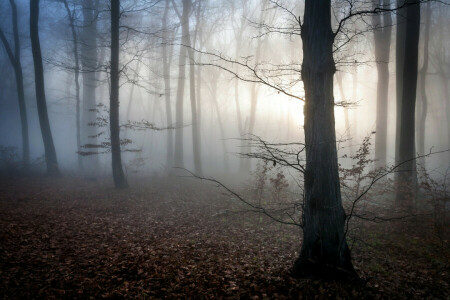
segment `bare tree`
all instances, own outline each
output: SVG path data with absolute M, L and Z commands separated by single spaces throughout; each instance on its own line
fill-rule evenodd
M 165 6 L 163 15 L 162 20 L 162 34 L 163 42 L 162 40 L 163 67 L 164 87 L 165 105 L 167 122 L 167 126 L 172 126 L 172 117 L 171 94 L 170 65 L 169 53 L 168 48 L 168 19 L 170 0 L 165 0 Z M 167 167 L 170 168 L 173 166 L 174 153 L 173 142 L 173 131 L 169 130 L 167 133 Z
M 111 0 L 111 64 L 110 79 L 111 83 L 110 100 L 110 125 L 111 143 L 112 167 L 114 183 L 116 188 L 124 188 L 129 187 L 123 171 L 122 165 L 120 143 L 119 109 L 119 53 L 120 49 L 119 40 L 120 10 L 120 0 Z
M 392 21 L 391 12 L 387 12 L 383 14 L 374 14 L 372 17 L 374 29 L 375 55 L 378 76 L 377 85 L 377 101 L 376 124 L 375 147 L 375 159 L 376 168 L 384 168 L 386 165 L 387 143 L 387 127 L 388 105 L 389 77 L 389 65 L 392 25 Z M 373 0 L 373 8 L 381 7 L 388 10 L 390 9 L 390 0 Z
M 425 24 L 423 42 L 424 40 L 423 57 L 423 62 L 422 66 L 420 70 L 420 80 L 419 84 L 420 92 L 420 106 L 418 106 L 419 116 L 417 139 L 417 150 L 420 155 L 423 155 L 425 151 L 425 127 L 428 110 L 428 100 L 426 90 L 426 78 L 428 70 L 429 58 L 429 42 L 430 38 L 431 18 L 432 13 L 430 1 L 429 3 L 428 1 L 425 10 L 426 13 L 424 22 Z M 425 168 L 425 160 L 426 159 L 422 158 L 418 161 L 422 168 Z
M 192 9 L 192 0 L 183 0 L 183 9 L 181 15 L 179 12 L 174 1 L 172 0 L 173 6 L 180 20 L 182 29 L 182 33 L 179 62 L 178 85 L 176 111 L 176 125 L 175 156 L 175 165 L 179 167 L 183 167 L 183 98 L 185 83 L 186 53 L 190 63 L 189 73 L 190 85 L 190 97 L 192 121 L 191 127 L 192 127 L 194 161 L 195 169 L 200 175 L 202 171 L 201 156 L 201 146 L 200 135 L 197 112 L 195 77 L 194 56 L 191 45 L 191 41 L 189 25 L 189 19 Z
M 96 121 L 96 103 L 97 69 L 98 65 L 97 48 L 97 30 L 98 8 L 99 0 L 82 0 L 83 28 L 80 38 L 81 46 L 81 57 L 83 84 L 83 93 L 82 97 L 83 101 L 81 119 L 81 142 L 84 144 L 97 144 L 97 127 L 88 125 Z M 84 157 L 85 163 L 85 172 L 90 175 L 96 172 L 98 165 L 98 157 L 94 155 Z
M 301 251 L 294 267 L 294 274 L 299 275 L 313 274 L 317 273 L 323 276 L 331 270 L 343 270 L 351 274 L 355 273 L 351 261 L 350 252 L 345 239 L 344 229 L 346 216 L 342 206 L 337 157 L 335 130 L 333 87 L 333 79 L 335 71 L 335 65 L 333 55 L 333 44 L 335 35 L 331 26 L 331 0 L 306 0 L 301 35 L 303 43 L 303 60 L 301 74 L 305 90 L 304 124 L 306 151 L 306 160 L 304 184 L 305 190 L 303 240 Z
M 50 176 L 58 175 L 59 171 L 56 153 L 50 126 L 47 109 L 47 105 L 45 91 L 44 74 L 41 50 L 40 46 L 39 31 L 38 22 L 39 24 L 39 0 L 30 0 L 30 34 L 33 58 L 34 65 L 35 81 L 36 97 L 39 120 L 45 151 L 45 157 L 47 168 L 47 174 Z
M 78 41 L 78 35 L 76 30 L 75 19 L 75 8 L 72 12 L 70 9 L 67 0 L 61 0 L 63 3 L 69 20 L 69 24 L 71 29 L 73 46 L 73 51 L 72 49 L 75 64 L 74 69 L 74 76 L 76 99 L 76 129 L 77 151 L 80 152 L 81 150 L 81 136 L 80 121 L 81 115 L 80 84 L 79 80 L 80 66 L 79 60 Z M 78 166 L 79 170 L 83 171 L 83 163 L 82 156 L 78 155 Z
M 399 8 L 396 13 L 396 80 L 396 130 L 395 159 L 397 163 L 400 161 L 399 151 L 400 137 L 402 103 L 403 81 L 403 73 L 405 50 L 406 21 L 406 15 L 405 0 L 397 0 L 396 3 Z
M 22 139 L 22 158 L 25 169 L 27 169 L 30 161 L 29 146 L 29 141 L 28 124 L 24 90 L 23 77 L 20 53 L 21 53 L 21 49 L 19 36 L 18 17 L 17 8 L 14 0 L 9 0 L 12 13 L 12 19 L 14 42 L 14 52 L 1 27 L 0 28 L 0 38 L 3 44 L 11 64 L 13 67 L 15 74 L 17 94 L 21 121 Z

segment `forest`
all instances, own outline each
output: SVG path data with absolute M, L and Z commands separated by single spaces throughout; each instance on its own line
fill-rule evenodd
M 0 295 L 1 299 L 434 299 L 450 299 L 450 1 L 441 0 L 1 0 L 0 9 Z

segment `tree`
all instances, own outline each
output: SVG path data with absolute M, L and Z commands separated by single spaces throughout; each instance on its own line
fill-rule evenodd
M 79 62 L 78 39 L 78 35 L 76 31 L 75 22 L 75 11 L 71 11 L 68 4 L 67 0 L 62 0 L 69 20 L 69 24 L 71 29 L 73 45 L 73 55 L 75 64 L 74 69 L 75 76 L 74 77 L 76 97 L 76 129 L 77 151 L 80 152 L 81 150 L 81 134 L 80 123 L 81 113 L 80 108 L 81 104 L 80 95 L 80 87 L 79 78 L 80 66 Z M 79 170 L 83 170 L 82 156 L 78 155 L 78 166 Z
M 405 0 L 406 10 L 406 33 L 404 43 L 404 49 L 408 49 L 404 54 L 402 74 L 402 85 L 401 112 L 399 140 L 398 160 L 401 162 L 408 161 L 400 167 L 398 177 L 397 204 L 408 209 L 412 209 L 415 191 L 415 187 L 417 183 L 416 160 L 412 159 L 415 157 L 415 118 L 416 96 L 418 69 L 418 56 L 420 25 L 420 4 L 412 0 Z
M 162 44 L 163 64 L 164 91 L 167 123 L 167 126 L 172 126 L 172 118 L 171 95 L 170 65 L 169 53 L 167 45 L 168 39 L 168 28 L 167 26 L 170 0 L 165 0 L 165 6 L 163 15 L 162 20 L 162 35 L 163 40 Z M 170 129 L 167 134 L 167 167 L 170 168 L 173 166 L 173 133 Z
M 111 143 L 112 163 L 112 167 L 114 183 L 116 188 L 126 188 L 128 185 L 123 171 L 121 158 L 120 139 L 119 112 L 119 48 L 120 50 L 119 41 L 120 9 L 120 0 L 111 0 L 111 67 L 110 82 L 111 80 L 110 89 L 110 127 Z
M 82 128 L 81 141 L 84 144 L 97 144 L 97 128 L 88 125 L 96 121 L 96 96 L 97 76 L 96 71 L 98 62 L 97 49 L 97 24 L 98 0 L 82 0 L 83 28 L 80 38 L 81 42 L 81 57 L 83 84 L 83 93 L 82 97 L 83 105 L 83 110 L 81 116 L 81 130 Z M 91 155 L 84 158 L 86 162 L 85 166 L 85 170 L 89 175 L 96 171 L 98 164 L 98 159 L 96 155 Z
M 406 19 L 406 15 L 405 0 L 397 0 L 396 2 L 398 9 L 396 13 L 396 77 L 396 129 L 395 160 L 398 164 L 400 161 L 399 151 L 401 119 L 401 113 L 402 109 L 401 106 L 402 102 L 403 82 L 403 72 L 405 49 Z
M 180 48 L 179 59 L 178 84 L 177 82 L 176 109 L 176 120 L 175 141 L 175 145 L 174 162 L 176 167 L 184 167 L 183 156 L 183 125 L 184 119 L 183 114 L 184 108 L 183 110 L 185 79 L 185 70 L 187 49 L 183 45 L 187 43 L 188 34 L 189 26 L 188 26 L 190 10 L 190 6 L 183 0 L 183 7 L 182 16 L 178 11 L 174 1 L 172 0 L 172 3 L 175 10 L 180 19 L 181 24 L 182 28 L 182 44 Z
M 378 76 L 377 85 L 377 101 L 376 124 L 375 147 L 375 159 L 376 168 L 382 168 L 386 167 L 387 141 L 387 126 L 388 104 L 389 78 L 389 65 L 391 38 L 392 24 L 391 12 L 388 12 L 383 14 L 373 14 L 372 18 L 374 29 L 375 55 Z M 385 9 L 390 9 L 390 0 L 373 0 L 373 8 L 381 7 Z
M 197 110 L 196 88 L 195 71 L 195 63 L 194 52 L 191 46 L 191 40 L 189 25 L 189 19 L 187 19 L 185 23 L 184 21 L 182 25 L 187 27 L 185 30 L 187 35 L 185 38 L 183 35 L 184 42 L 184 46 L 187 47 L 187 51 L 190 65 L 189 66 L 190 92 L 191 111 L 192 121 L 192 126 L 191 124 L 193 142 L 194 164 L 195 170 L 197 174 L 202 174 L 201 146 L 200 125 L 198 121 Z M 186 7 L 188 17 L 192 9 L 192 0 L 183 0 L 183 13 L 185 5 Z M 195 40 L 193 40 L 192 45 L 195 45 Z M 199 7 L 201 2 L 200 2 L 198 3 Z M 200 11 L 200 7 L 198 8 Z
M 9 0 L 11 8 L 14 42 L 14 52 L 12 49 L 1 27 L 0 28 L 0 38 L 3 44 L 11 64 L 13 67 L 15 73 L 16 85 L 21 122 L 22 138 L 22 158 L 25 169 L 28 168 L 30 158 L 29 151 L 29 141 L 28 124 L 26 107 L 25 100 L 23 78 L 21 59 L 21 49 L 19 36 L 18 19 L 17 8 L 14 0 Z
M 47 168 L 47 174 L 50 176 L 58 175 L 59 171 L 56 153 L 48 116 L 45 91 L 44 74 L 40 44 L 38 22 L 39 24 L 39 4 L 40 0 L 30 0 L 30 34 L 33 58 L 34 66 L 35 80 L 36 100 L 40 126 L 45 150 L 45 157 Z
M 423 155 L 425 151 L 425 126 L 428 109 L 428 100 L 426 92 L 426 75 L 428 71 L 429 53 L 430 27 L 431 29 L 431 17 L 432 11 L 430 6 L 430 2 L 427 2 L 425 19 L 424 38 L 423 63 L 420 72 L 420 85 L 419 83 L 420 91 L 420 107 L 418 107 L 419 113 L 420 111 L 419 117 L 417 139 L 417 150 L 419 155 Z M 425 158 L 421 158 L 419 161 L 420 166 L 425 169 Z
M 201 151 L 201 146 L 200 133 L 197 113 L 196 90 L 195 79 L 194 54 L 191 45 L 191 41 L 189 25 L 189 19 L 192 9 L 192 0 L 183 0 L 183 9 L 181 15 L 179 12 L 174 1 L 172 0 L 173 7 L 180 20 L 182 29 L 182 33 L 179 62 L 178 85 L 177 93 L 176 114 L 176 129 L 175 152 L 175 164 L 178 168 L 183 166 L 183 103 L 185 83 L 185 71 L 186 59 L 188 55 L 190 65 L 189 69 L 190 89 L 190 96 L 192 123 L 191 125 L 192 129 L 194 164 L 195 170 L 198 174 L 202 174 Z
M 294 274 L 299 276 L 313 274 L 324 276 L 330 271 L 342 270 L 350 275 L 355 273 L 351 260 L 350 251 L 346 242 L 344 228 L 346 215 L 342 206 L 337 157 L 335 129 L 333 89 L 333 77 L 336 70 L 333 55 L 333 44 L 335 35 L 331 26 L 331 5 L 330 0 L 306 0 L 301 36 L 303 43 L 303 60 L 301 74 L 305 91 L 304 121 L 306 161 L 304 184 L 305 196 L 303 217 L 304 221 L 303 230 L 304 235 L 301 251 L 293 270 Z

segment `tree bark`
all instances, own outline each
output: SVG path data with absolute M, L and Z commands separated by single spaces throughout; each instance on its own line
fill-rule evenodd
M 120 12 L 120 0 L 111 0 L 111 75 L 110 110 L 110 125 L 111 143 L 112 163 L 112 167 L 114 183 L 116 188 L 125 188 L 129 186 L 124 175 L 121 158 L 120 139 L 119 114 L 119 34 Z
M 304 125 L 306 148 L 306 168 L 304 181 L 305 193 L 303 217 L 303 241 L 300 255 L 294 266 L 293 273 L 298 276 L 315 275 L 322 277 L 340 274 L 355 274 L 351 261 L 350 252 L 346 242 L 344 230 L 346 215 L 342 206 L 337 157 L 335 130 L 333 87 L 333 78 L 335 71 L 332 46 L 334 41 L 334 34 L 331 27 L 331 7 L 330 0 L 305 0 L 304 22 L 301 35 L 303 43 L 303 61 L 301 74 L 305 90 Z
M 16 87 L 18 98 L 19 110 L 21 122 L 22 140 L 22 157 L 24 169 L 28 171 L 30 159 L 29 148 L 29 138 L 27 114 L 25 101 L 22 68 L 20 54 L 21 50 L 20 45 L 17 8 L 14 0 L 10 0 L 10 4 L 12 12 L 12 19 L 14 42 L 14 54 L 1 28 L 0 29 L 0 38 L 2 41 L 6 51 L 11 64 L 13 67 L 15 74 L 16 83 Z
M 36 95 L 37 107 L 40 125 L 45 151 L 45 156 L 47 168 L 47 175 L 52 176 L 59 175 L 59 171 L 56 153 L 50 126 L 48 115 L 45 91 L 44 74 L 40 44 L 38 23 L 39 19 L 39 0 L 30 0 L 30 34 L 33 58 L 34 66 Z
M 378 77 L 377 86 L 376 130 L 375 139 L 375 166 L 377 169 L 386 167 L 387 143 L 387 127 L 388 105 L 389 77 L 389 71 L 390 49 L 392 26 L 392 19 L 390 13 L 384 13 L 383 15 L 377 14 L 373 15 L 374 36 L 375 48 L 375 57 Z M 381 8 L 390 9 L 390 0 L 373 0 L 373 9 Z
M 415 0 L 406 0 L 407 7 L 406 10 L 406 34 L 404 44 L 404 49 L 409 49 L 405 52 L 403 66 L 403 75 L 401 111 L 401 117 L 399 143 L 399 162 L 403 163 L 399 169 L 398 177 L 397 204 L 401 207 L 411 210 L 414 202 L 417 182 L 415 151 L 415 117 L 416 95 L 418 71 L 418 51 L 420 28 L 420 4 L 416 4 Z

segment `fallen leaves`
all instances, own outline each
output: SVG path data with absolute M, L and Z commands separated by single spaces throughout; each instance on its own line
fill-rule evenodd
M 151 180 L 128 190 L 116 191 L 103 184 L 64 178 L 54 181 L 44 179 L 0 180 L 0 294 L 2 298 L 68 298 L 72 299 L 101 298 L 247 298 L 252 299 L 279 298 L 317 299 L 340 298 L 422 298 L 428 295 L 438 298 L 448 298 L 448 260 L 436 254 L 433 247 L 423 252 L 418 252 L 417 247 L 426 242 L 423 236 L 415 234 L 416 248 L 397 239 L 391 231 L 392 240 L 376 241 L 376 249 L 360 247 L 353 252 L 355 266 L 364 278 L 374 277 L 366 287 L 353 285 L 349 283 L 294 279 L 289 276 L 289 270 L 295 259 L 300 245 L 300 237 L 295 228 L 286 227 L 252 215 L 221 216 L 216 213 L 235 207 L 226 196 L 218 197 L 218 190 L 209 186 L 176 178 Z

